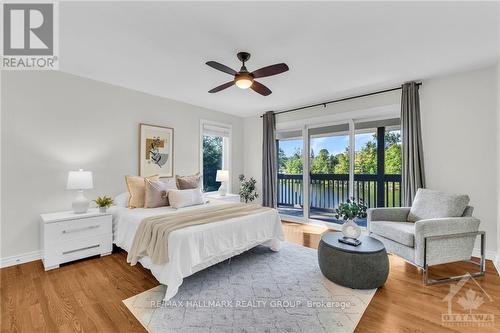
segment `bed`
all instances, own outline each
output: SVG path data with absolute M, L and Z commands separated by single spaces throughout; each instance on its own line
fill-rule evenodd
M 168 238 L 168 250 L 169 262 L 160 265 L 152 263 L 149 257 L 143 257 L 139 261 L 145 268 L 150 269 L 155 278 L 161 283 L 168 286 L 163 300 L 167 301 L 177 294 L 178 289 L 182 283 L 183 279 L 201 270 L 246 251 L 258 245 L 264 245 L 275 251 L 279 251 L 280 243 L 284 238 L 281 222 L 277 211 L 273 209 L 268 211 L 201 225 L 192 226 L 173 231 Z M 221 205 L 225 202 L 215 200 L 207 204 L 176 209 L 169 207 L 128 209 L 124 207 L 113 207 L 109 210 L 113 216 L 113 240 L 116 245 L 129 253 L 136 232 L 143 218 L 165 214 L 174 214 L 191 210 L 201 209 L 208 206 Z

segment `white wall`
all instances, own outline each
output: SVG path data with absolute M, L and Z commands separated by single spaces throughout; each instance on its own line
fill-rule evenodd
M 497 191 L 496 187 L 498 174 L 496 151 L 496 74 L 494 66 L 483 69 L 424 81 L 421 91 L 422 129 L 427 187 L 451 193 L 466 193 L 472 198 L 470 204 L 475 207 L 474 215 L 482 220 L 479 228 L 487 232 L 487 251 L 497 252 Z
M 256 189 L 259 194 L 259 196 L 256 202 L 262 203 L 262 194 L 261 190 L 262 186 L 262 151 L 263 127 L 262 118 L 256 116 L 254 117 L 248 117 L 244 119 L 244 171 L 245 176 L 248 178 L 252 177 L 256 179 Z
M 81 167 L 94 172 L 94 189 L 87 192 L 87 197 L 93 198 L 99 195 L 115 195 L 125 190 L 124 175 L 138 173 L 138 128 L 140 122 L 174 127 L 174 173 L 179 174 L 191 174 L 199 171 L 199 134 L 200 118 L 232 124 L 233 128 L 232 163 L 233 173 L 233 191 L 238 187 L 237 175 L 243 172 L 243 119 L 218 112 L 59 72 L 14 71 L 2 73 L 1 86 L 2 107 L 1 122 L 2 176 L 1 199 L 1 258 L 39 250 L 39 213 L 70 209 L 74 193 L 65 189 L 67 172 Z
M 495 264 L 498 272 L 500 275 L 500 57 L 497 62 L 496 72 L 497 74 L 496 88 L 497 98 L 497 132 L 496 130 L 497 136 L 497 255 Z

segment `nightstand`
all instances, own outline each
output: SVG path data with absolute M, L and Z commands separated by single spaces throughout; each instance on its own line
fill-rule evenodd
M 99 213 L 98 209 L 91 209 L 86 213 L 80 214 L 76 214 L 72 212 L 60 212 L 41 215 L 41 241 L 43 252 L 43 262 L 45 270 L 58 268 L 60 264 L 96 255 L 106 256 L 112 252 L 112 215 L 109 213 Z
M 227 193 L 225 196 L 221 196 L 217 193 L 219 192 L 208 192 L 204 194 L 206 199 L 207 199 L 210 201 L 215 200 L 219 201 L 236 202 L 240 202 L 240 195 L 236 194 Z

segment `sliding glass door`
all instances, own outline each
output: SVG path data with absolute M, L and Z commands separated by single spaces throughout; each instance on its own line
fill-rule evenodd
M 303 177 L 304 164 L 303 161 L 303 142 L 301 130 L 278 132 L 277 139 L 278 165 L 277 166 L 278 173 L 277 178 L 277 187 L 278 209 L 280 214 L 290 216 L 288 217 L 304 218 L 304 200 Z
M 310 219 L 336 223 L 343 223 L 335 218 L 335 210 L 340 203 L 352 198 L 363 203 L 369 207 L 396 207 L 401 205 L 401 140 L 399 119 L 386 119 L 384 120 L 343 123 L 325 126 L 305 127 L 305 130 L 280 131 L 277 136 L 278 160 L 277 190 L 278 196 L 278 207 L 280 214 L 298 218 L 306 221 Z M 359 225 L 366 226 L 366 219 L 355 219 Z
M 341 124 L 337 125 L 308 129 L 309 140 L 309 218 L 321 220 L 329 222 L 337 222 L 334 216 L 339 203 L 344 202 L 349 198 L 349 172 L 350 168 L 349 147 L 349 124 Z

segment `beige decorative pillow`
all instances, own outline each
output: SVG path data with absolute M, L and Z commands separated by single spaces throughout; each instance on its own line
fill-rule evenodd
M 128 204 L 128 208 L 140 208 L 144 207 L 145 195 L 145 179 L 155 181 L 159 180 L 159 175 L 148 176 L 150 177 L 129 176 L 125 176 L 127 186 L 130 196 Z
M 201 175 L 198 171 L 195 175 L 183 176 L 176 175 L 176 183 L 177 187 L 179 190 L 200 188 L 201 186 Z

